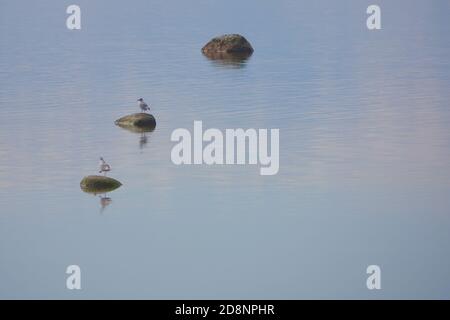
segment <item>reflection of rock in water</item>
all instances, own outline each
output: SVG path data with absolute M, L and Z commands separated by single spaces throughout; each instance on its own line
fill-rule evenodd
M 250 43 L 242 36 L 237 34 L 232 34 L 230 35 L 225 35 L 214 38 L 205 45 L 202 49 L 202 53 L 207 57 L 219 65 L 235 67 L 239 68 L 245 66 L 245 62 L 252 54 L 254 50 Z
M 242 68 L 246 66 L 246 64 L 252 54 L 234 54 L 222 53 L 218 53 L 216 54 L 205 55 L 206 57 L 212 61 L 215 65 L 227 67 L 232 68 Z
M 105 209 L 108 206 L 112 203 L 112 199 L 105 194 L 102 196 L 103 195 L 98 196 L 100 197 L 100 203 L 101 207 L 100 212 L 102 213 Z

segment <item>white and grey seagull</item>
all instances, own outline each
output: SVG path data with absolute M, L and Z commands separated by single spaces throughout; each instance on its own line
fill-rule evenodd
M 104 173 L 105 177 L 107 172 L 111 171 L 111 166 L 105 162 L 105 160 L 101 157 L 100 156 L 99 170 L 100 168 L 99 173 Z
M 150 107 L 144 102 L 143 98 L 139 98 L 137 101 L 139 102 L 139 106 L 140 108 L 143 112 L 148 111 L 150 111 Z

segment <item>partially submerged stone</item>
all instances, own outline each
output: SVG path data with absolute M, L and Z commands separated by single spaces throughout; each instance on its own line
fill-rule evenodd
M 125 116 L 115 121 L 115 124 L 121 127 L 132 131 L 141 133 L 142 132 L 149 132 L 154 130 L 156 126 L 156 121 L 153 115 L 145 113 L 137 113 Z
M 238 34 L 229 34 L 216 37 L 209 41 L 202 49 L 202 53 L 208 57 L 214 59 L 229 59 L 235 57 L 244 58 L 248 58 L 252 54 L 254 50 L 250 43 L 248 42 L 246 38 Z
M 118 124 L 116 125 L 123 129 L 133 133 L 143 134 L 154 131 L 155 127 L 154 126 L 150 126 L 146 127 L 145 126 L 141 127 L 132 125 L 128 125 Z
M 122 185 L 119 181 L 109 177 L 103 176 L 94 175 L 90 175 L 83 178 L 79 185 L 84 192 L 98 194 L 109 192 L 114 190 L 118 188 Z

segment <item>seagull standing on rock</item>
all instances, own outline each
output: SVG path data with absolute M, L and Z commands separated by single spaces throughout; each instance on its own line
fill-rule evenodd
M 139 102 L 139 106 L 140 108 L 143 112 L 148 111 L 150 111 L 150 107 L 144 102 L 143 98 L 139 98 L 137 101 Z
M 100 156 L 99 170 L 100 168 L 99 173 L 104 173 L 105 177 L 107 172 L 111 171 L 111 166 L 105 162 L 105 160 L 101 157 Z

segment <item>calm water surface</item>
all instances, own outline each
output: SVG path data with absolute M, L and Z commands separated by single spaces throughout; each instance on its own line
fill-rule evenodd
M 450 298 L 450 41 L 449 1 L 381 1 L 383 30 L 370 32 L 365 25 L 367 1 L 180 1 L 75 1 L 82 8 L 82 31 L 70 31 L 65 28 L 66 8 L 73 2 L 50 0 L 36 2 L 1 0 L 0 15 L 0 298 L 395 298 Z M 202 120 L 205 128 L 280 128 L 280 172 L 274 176 L 260 176 L 257 166 L 174 166 L 170 159 L 172 131 L 177 128 L 193 128 L 193 120 Z M 235 32 L 247 36 L 256 52 L 246 61 L 232 65 L 203 58 L 200 49 L 212 36 Z M 98 157 L 102 156 L 114 167 L 111 176 L 120 180 L 124 186 L 107 195 L 111 201 L 103 210 L 100 197 L 82 193 L 78 185 L 83 176 L 96 173 Z M 137 110 L 136 98 L 143 97 L 150 103 L 158 124 L 155 131 L 144 136 L 115 127 L 114 120 Z M 82 268 L 82 290 L 75 292 L 65 289 L 65 268 L 74 263 Z M 366 289 L 366 266 L 377 263 L 382 269 L 382 290 L 375 292 Z

